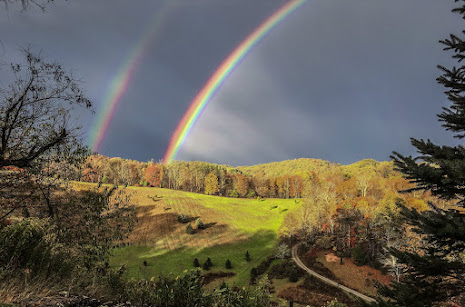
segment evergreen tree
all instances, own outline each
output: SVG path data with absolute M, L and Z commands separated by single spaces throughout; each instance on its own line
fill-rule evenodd
M 250 255 L 247 249 L 245 256 L 246 261 L 249 262 L 251 261 Z
M 205 226 L 200 218 L 199 217 L 196 221 L 196 228 L 199 229 L 204 229 L 205 227 Z
M 192 228 L 191 224 L 188 224 L 186 227 L 186 233 L 190 234 L 194 234 L 195 233 L 193 228 Z
M 228 269 L 232 269 L 232 264 L 230 260 L 228 258 L 225 264 L 225 268 Z
M 200 267 L 200 264 L 198 258 L 195 258 L 193 262 L 194 267 Z
M 210 258 L 208 256 L 206 263 L 210 268 L 211 266 L 212 268 L 213 264 Z
M 299 278 L 297 272 L 295 268 L 292 268 L 289 274 L 289 281 L 294 283 L 298 281 Z
M 439 146 L 429 141 L 413 139 L 410 140 L 420 155 L 415 158 L 394 152 L 392 157 L 396 166 L 410 182 L 415 183 L 416 187 L 407 191 L 422 190 L 427 190 L 437 197 L 451 201 L 448 209 L 442 209 L 430 203 L 430 210 L 418 213 L 415 209 L 408 209 L 400 204 L 402 214 L 408 223 L 414 226 L 417 233 L 424 236 L 425 244 L 421 254 L 405 252 L 391 248 L 390 253 L 398 258 L 400 262 L 406 265 L 407 271 L 402 281 L 391 283 L 390 287 L 379 286 L 379 294 L 385 298 L 378 297 L 376 305 L 381 306 L 435 306 L 451 297 L 463 292 L 465 288 L 463 252 L 465 247 L 465 215 L 463 211 L 465 204 L 465 148 L 461 146 Z M 455 67 L 448 69 L 442 66 L 437 66 L 443 74 L 436 80 L 446 88 L 446 94 L 451 103 L 450 107 L 444 108 L 442 113 L 437 116 L 445 129 L 454 133 L 454 137 L 461 139 L 465 137 L 465 66 Z M 444 50 L 454 50 L 453 58 L 460 63 L 465 57 L 465 41 L 452 33 L 449 38 L 439 42 L 445 46 Z M 463 3 L 452 11 L 461 14 L 465 20 L 465 0 L 454 0 Z

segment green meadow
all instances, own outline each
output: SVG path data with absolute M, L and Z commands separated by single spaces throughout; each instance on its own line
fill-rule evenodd
M 125 266 L 127 278 L 143 278 L 148 279 L 161 275 L 177 275 L 194 268 L 193 262 L 196 257 L 202 266 L 208 257 L 212 260 L 213 266 L 208 272 L 235 272 L 236 276 L 228 279 L 230 284 L 240 286 L 247 284 L 251 268 L 257 266 L 267 257 L 275 252 L 279 232 L 286 231 L 281 226 L 286 215 L 301 206 L 301 200 L 289 199 L 248 199 L 220 197 L 158 188 L 140 187 L 129 187 L 124 190 L 131 195 L 131 200 L 137 206 L 138 218 L 135 227 L 128 240 L 129 245 L 114 249 L 110 264 L 113 267 Z M 187 234 L 186 229 L 187 224 L 179 223 L 177 218 L 180 213 L 186 216 L 195 230 L 195 234 Z M 199 217 L 207 228 L 196 230 L 195 222 Z M 80 188 L 90 188 L 95 185 L 78 183 Z M 225 264 L 228 259 L 232 262 L 232 269 L 226 269 Z M 251 256 L 250 262 L 246 261 L 245 256 L 247 250 Z

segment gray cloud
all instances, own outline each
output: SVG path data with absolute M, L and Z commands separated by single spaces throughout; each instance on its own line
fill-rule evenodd
M 458 33 L 463 27 L 463 20 L 451 13 L 454 1 L 418 0 L 351 0 L 311 0 L 284 21 L 256 46 L 225 82 L 210 103 L 183 146 L 178 158 L 203 160 L 239 165 L 303 157 L 314 157 L 348 164 L 362 158 L 387 159 L 392 150 L 412 153 L 408 137 L 429 138 L 441 143 L 455 142 L 437 123 L 435 116 L 447 102 L 435 79 L 439 73 L 435 64 L 451 65 L 451 61 L 437 41 L 452 32 Z M 137 68 L 121 101 L 101 149 L 102 154 L 144 160 L 162 158 L 172 133 L 191 101 L 222 60 L 258 25 L 282 4 L 281 0 L 236 1 L 200 0 L 131 1 L 115 0 L 110 5 L 104 0 L 57 1 L 49 7 L 48 13 L 32 12 L 22 13 L 0 11 L 0 40 L 5 47 L 0 56 L 1 61 L 15 61 L 20 58 L 18 47 L 30 44 L 49 58 L 58 60 L 81 76 L 88 94 L 95 102 L 95 110 L 99 112 L 110 82 L 115 76 L 158 13 L 162 19 L 157 35 L 148 43 L 143 60 Z M 86 129 L 92 126 L 93 118 L 85 113 L 81 119 Z M 1 68 L 0 80 L 7 80 L 6 68 Z M 164 9 L 167 3 L 173 6 L 168 10 Z

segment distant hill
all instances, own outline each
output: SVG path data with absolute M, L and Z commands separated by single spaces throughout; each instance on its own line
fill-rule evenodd
M 343 165 L 319 159 L 303 158 L 254 165 L 252 166 L 240 166 L 236 168 L 245 174 L 254 177 L 273 177 L 299 175 L 304 176 L 310 172 L 323 173 L 332 169 L 337 168 L 344 174 L 351 177 L 360 171 L 369 169 L 374 170 L 380 170 L 384 172 L 389 172 L 391 176 L 394 172 L 392 162 L 386 161 L 379 162 L 372 159 L 367 159 L 356 162 L 349 165 Z

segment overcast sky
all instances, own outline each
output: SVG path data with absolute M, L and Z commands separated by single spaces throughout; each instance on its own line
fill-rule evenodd
M 435 115 L 448 103 L 441 87 L 435 81 L 439 73 L 436 64 L 453 65 L 449 53 L 443 51 L 438 41 L 451 33 L 459 33 L 465 26 L 459 16 L 450 12 L 454 5 L 454 0 L 309 0 L 282 22 L 253 49 L 225 81 L 199 119 L 179 152 L 177 160 L 198 160 L 235 165 L 246 165 L 304 157 L 321 159 L 347 164 L 366 158 L 386 161 L 393 150 L 406 154 L 415 154 L 408 138 L 428 138 L 440 144 L 458 143 L 439 124 Z M 7 63 L 20 60 L 20 47 L 30 46 L 52 60 L 57 60 L 85 81 L 83 86 L 94 104 L 95 113 L 102 112 L 103 101 L 112 81 L 147 31 L 153 30 L 154 35 L 146 44 L 143 55 L 122 97 L 100 149 L 101 154 L 145 161 L 162 158 L 174 130 L 194 97 L 218 66 L 243 39 L 283 4 L 284 0 L 111 0 L 56 0 L 45 13 L 35 10 L 21 13 L 16 9 L 0 9 L 0 59 Z M 87 134 L 95 123 L 97 116 L 85 113 L 80 117 Z M 0 77 L 8 71 L 3 67 Z

